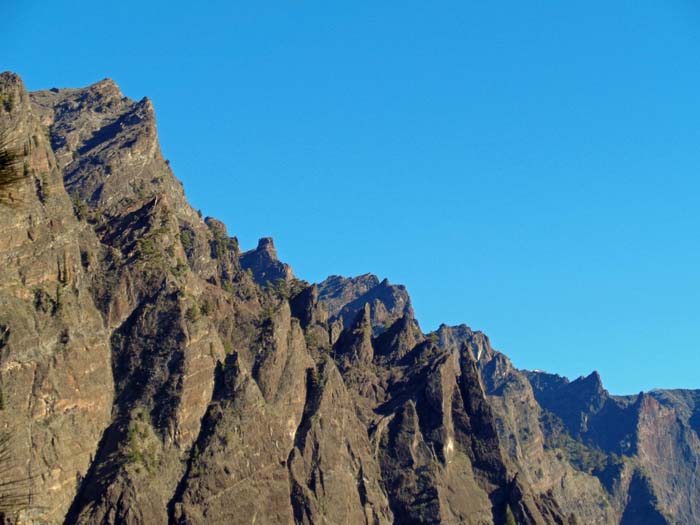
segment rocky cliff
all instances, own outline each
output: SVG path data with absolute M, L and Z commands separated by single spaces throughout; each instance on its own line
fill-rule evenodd
M 0 186 L 0 424 L 10 437 L 10 456 L 1 469 L 5 480 L 23 480 L 26 493 L 2 519 L 9 523 L 160 524 L 232 523 L 377 524 L 460 523 L 476 525 L 700 524 L 700 391 L 657 391 L 624 398 L 608 395 L 597 374 L 573 381 L 545 373 L 519 371 L 480 334 L 464 325 L 423 333 L 414 316 L 407 290 L 369 274 L 353 278 L 333 276 L 318 285 L 302 281 L 278 258 L 271 239 L 261 239 L 257 248 L 243 253 L 222 222 L 201 216 L 187 204 L 183 189 L 160 152 L 153 105 L 149 100 L 131 101 L 108 79 L 85 88 L 27 92 L 17 74 L 0 74 L 0 161 L 9 159 Z

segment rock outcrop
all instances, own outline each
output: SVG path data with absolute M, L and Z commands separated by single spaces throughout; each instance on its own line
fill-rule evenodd
M 380 281 L 374 274 L 366 274 L 355 278 L 346 278 L 338 276 L 331 276 L 318 285 L 320 299 L 327 307 L 331 322 L 336 321 L 342 328 L 348 328 L 354 321 L 358 313 L 368 305 L 374 335 L 381 332 L 396 320 L 403 316 L 413 317 L 413 311 L 410 298 L 404 285 L 391 285 L 387 279 Z
M 290 281 L 293 277 L 293 273 L 290 266 L 278 260 L 276 251 L 272 238 L 260 238 L 256 249 L 245 252 L 240 256 L 240 263 L 243 268 L 250 271 L 256 283 L 264 287 L 269 283 L 274 285 L 280 281 Z

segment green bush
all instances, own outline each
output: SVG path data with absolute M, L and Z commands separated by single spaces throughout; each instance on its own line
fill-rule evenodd
M 142 465 L 149 473 L 155 471 L 157 460 L 157 454 L 153 447 L 149 447 L 147 443 L 149 435 L 148 428 L 148 424 L 143 421 L 143 417 L 139 417 L 137 421 L 132 421 L 129 427 L 126 442 L 122 449 L 128 463 L 134 465 L 138 471 Z
M 307 331 L 304 335 L 307 348 L 317 348 L 321 346 L 317 336 L 314 332 Z
M 137 251 L 139 256 L 144 259 L 149 260 L 154 259 L 158 259 L 162 258 L 162 254 L 160 251 L 155 239 L 152 237 L 145 237 L 137 240 Z
M 186 320 L 192 323 L 196 322 L 200 317 L 201 313 L 199 307 L 195 304 L 187 308 L 185 315 Z
M 194 233 L 189 229 L 182 229 L 180 233 L 180 240 L 184 249 L 187 254 L 193 249 L 194 243 Z
M 210 303 L 206 300 L 204 300 L 200 307 L 201 314 L 205 316 L 208 316 L 211 312 L 212 308 Z
M 506 509 L 505 525 L 517 525 L 517 523 L 509 504 L 508 506 L 507 504 Z
M 290 295 L 290 291 L 288 282 L 284 279 L 280 278 L 273 282 L 267 282 L 266 288 L 271 294 L 281 299 L 289 299 Z
M 87 215 L 87 205 L 77 194 L 72 196 L 72 202 L 74 214 L 78 220 L 84 220 Z
M 543 409 L 540 419 L 545 435 L 545 449 L 557 449 L 563 452 L 572 465 L 581 471 L 598 476 L 605 471 L 608 467 L 621 462 L 621 458 L 614 454 L 609 455 L 593 445 L 584 443 L 573 438 L 566 430 L 562 421 L 556 415 Z
M 231 252 L 236 253 L 238 248 L 235 238 L 227 237 L 223 232 L 216 228 L 211 228 L 213 238 L 210 242 L 211 254 L 212 258 L 218 259 L 222 259 L 227 253 Z
M 3 108 L 6 112 L 11 112 L 15 106 L 15 102 L 14 93 L 5 93 L 0 95 L 0 104 L 2 104 Z
M 184 262 L 180 261 L 178 261 L 176 266 L 175 267 L 171 267 L 171 272 L 176 278 L 180 278 L 184 276 L 186 274 L 188 267 Z

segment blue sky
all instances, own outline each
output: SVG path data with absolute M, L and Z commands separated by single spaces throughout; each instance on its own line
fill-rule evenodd
M 357 275 L 369 271 L 408 286 L 423 330 L 463 322 L 486 333 L 519 367 L 544 369 L 574 378 L 597 369 L 612 393 L 632 393 L 656 387 L 700 388 L 700 212 L 698 206 L 700 187 L 700 11 L 691 1 L 453 2 L 223 2 L 123 1 L 110 5 L 84 1 L 6 0 L 0 69 L 18 71 L 30 89 L 83 86 L 111 76 L 132 99 L 149 96 L 156 106 L 162 147 L 194 206 L 224 221 L 247 249 L 261 236 L 274 236 L 280 256 L 305 280 L 320 280 L 329 274 Z

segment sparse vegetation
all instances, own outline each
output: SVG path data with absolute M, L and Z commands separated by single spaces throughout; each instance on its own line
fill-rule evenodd
M 77 219 L 81 221 L 87 219 L 87 214 L 88 208 L 86 203 L 81 199 L 79 195 L 74 194 L 71 199 L 74 213 Z
M 201 316 L 200 310 L 197 304 L 194 304 L 187 309 L 185 313 L 185 317 L 188 322 L 193 323 L 199 320 Z
M 171 212 L 170 208 L 164 206 L 164 207 L 161 208 L 160 219 L 160 227 L 166 231 L 167 231 L 167 227 L 169 223 L 172 216 L 172 212 Z
M 201 305 L 200 307 L 200 311 L 203 316 L 207 316 L 211 313 L 212 309 L 211 304 L 208 300 L 204 300 Z
M 284 279 L 278 279 L 272 283 L 272 281 L 268 282 L 266 286 L 266 290 L 272 295 L 280 299 L 285 300 L 289 299 L 290 295 L 290 290 L 289 283 Z
M 223 259 L 228 252 L 237 252 L 238 246 L 236 240 L 233 238 L 228 237 L 221 231 L 217 228 L 211 228 L 213 238 L 210 242 L 211 254 L 212 258 L 219 259 Z
M 571 437 L 564 427 L 560 419 L 550 412 L 543 410 L 541 420 L 545 437 L 545 448 L 550 449 L 559 449 L 573 465 L 580 470 L 599 477 L 609 468 L 622 462 L 622 458 L 615 454 L 608 454 L 593 445 L 584 443 Z
M 102 221 L 103 215 L 103 211 L 99 208 L 94 208 L 92 215 L 88 220 L 93 224 L 98 224 Z
M 125 443 L 122 449 L 128 463 L 135 467 L 135 471 L 139 472 L 141 468 L 145 468 L 147 472 L 152 473 L 157 469 L 158 458 L 157 449 L 157 444 L 151 440 L 151 432 L 149 432 L 149 424 L 146 420 L 145 416 L 142 412 L 136 414 L 136 419 L 132 421 L 129 426 Z
M 15 100 L 14 93 L 4 93 L 0 95 L 0 103 L 3 107 L 4 111 L 9 112 L 13 111 L 15 104 Z
M 156 242 L 153 237 L 142 237 L 137 240 L 137 250 L 139 257 L 149 260 L 160 259 L 162 255 L 157 246 Z
M 307 288 L 308 284 L 300 279 L 294 278 L 288 283 L 289 297 L 293 297 L 300 293 Z
M 311 385 L 314 389 L 318 388 L 321 383 L 321 375 L 318 369 L 319 368 L 313 368 L 309 370 L 309 380 Z
M 307 331 L 304 335 L 305 340 L 307 347 L 311 348 L 315 346 L 316 340 L 315 336 L 316 335 L 311 332 Z
M 180 233 L 180 240 L 184 250 L 186 254 L 190 255 L 194 247 L 194 233 L 191 229 L 187 228 L 183 228 Z
M 131 181 L 129 184 L 136 196 L 139 200 L 143 200 L 147 196 L 146 191 L 145 184 L 143 180 L 139 179 L 140 180 Z
M 179 278 L 183 277 L 186 274 L 188 267 L 183 261 L 178 261 L 175 267 L 171 267 L 170 271 L 174 277 Z
M 191 460 L 191 469 L 190 471 L 193 476 L 198 477 L 202 475 L 204 471 L 202 463 L 200 459 L 200 451 L 199 447 L 196 442 L 192 449 Z
M 511 505 L 506 505 L 505 525 L 517 525 L 514 515 L 510 506 Z

